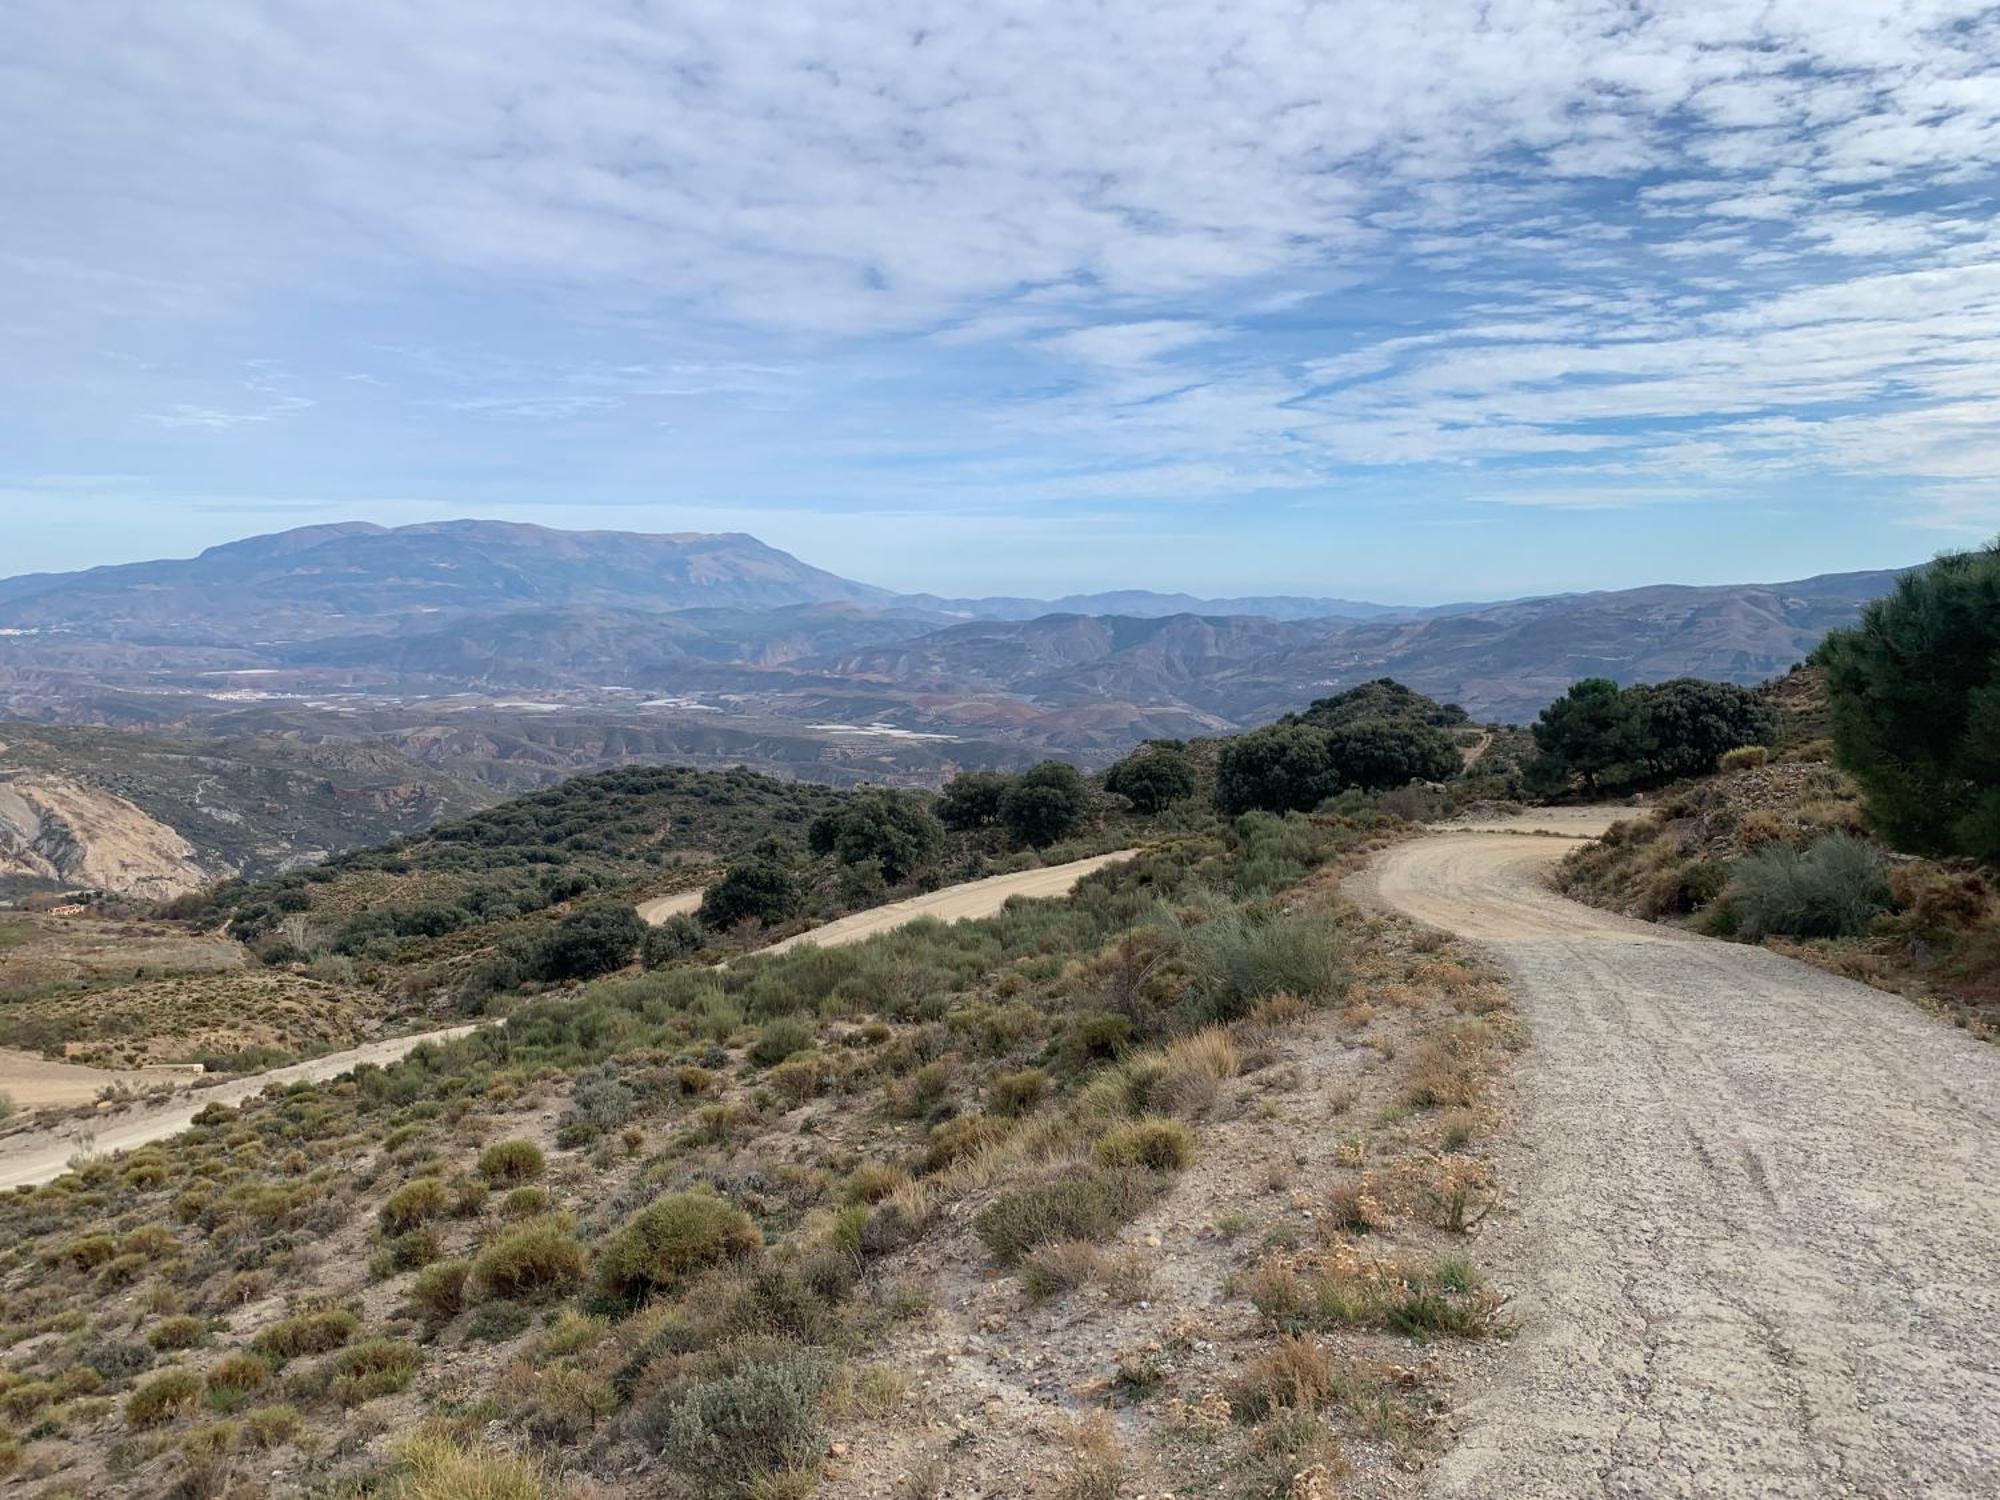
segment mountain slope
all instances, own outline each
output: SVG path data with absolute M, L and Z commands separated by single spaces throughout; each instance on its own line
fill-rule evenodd
M 389 529 L 365 524 L 310 528 L 213 547 L 192 559 L 140 563 L 67 574 L 30 576 L 0 583 L 0 624 L 19 630 L 65 631 L 95 638 L 244 643 L 270 638 L 310 638 L 369 631 L 389 632 L 416 619 L 531 607 L 592 606 L 656 611 L 695 606 L 760 609 L 829 602 L 887 604 L 890 594 L 837 577 L 743 534 L 573 532 L 487 521 L 452 521 Z
M 375 744 L 311 743 L 276 736 L 218 739 L 167 739 L 108 731 L 0 722 L 0 892 L 83 886 L 148 897 L 166 896 L 229 875 L 264 876 L 335 853 L 427 828 L 442 817 L 469 814 L 496 801 L 496 794 Z

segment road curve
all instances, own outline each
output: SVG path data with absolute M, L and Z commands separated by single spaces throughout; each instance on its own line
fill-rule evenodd
M 1517 1121 L 1503 1167 L 1515 1210 L 1485 1233 L 1482 1254 L 1514 1297 L 1522 1332 L 1464 1401 L 1462 1438 L 1431 1472 L 1432 1494 L 1445 1500 L 1859 1497 L 1994 1497 L 2000 1486 L 2000 1051 L 1934 1020 L 1903 1000 L 1754 948 L 1621 919 L 1564 900 L 1546 886 L 1547 868 L 1575 843 L 1548 835 L 1447 831 L 1391 848 L 1359 882 L 1363 897 L 1483 944 L 1509 972 L 1535 1044 L 1519 1060 Z
M 760 953 L 777 954 L 805 944 L 823 947 L 847 946 L 926 917 L 946 922 L 983 918 L 998 914 L 1011 897 L 1049 898 L 1067 895 L 1082 879 L 1109 865 L 1132 858 L 1137 851 L 1128 849 L 1058 865 L 988 877 L 852 914 L 771 945 Z
M 0 1191 L 47 1182 L 61 1175 L 79 1152 L 110 1154 L 168 1138 L 188 1128 L 194 1116 L 211 1103 L 238 1104 L 274 1085 L 334 1078 L 363 1063 L 388 1064 L 427 1042 L 443 1042 L 469 1033 L 475 1026 L 461 1025 L 430 1032 L 388 1039 L 211 1087 L 193 1090 L 163 1103 L 138 1105 L 100 1119 L 18 1134 L 0 1141 Z M 848 945 L 925 917 L 951 921 L 995 915 L 1012 896 L 1045 897 L 1066 895 L 1083 877 L 1137 852 L 1127 850 L 1064 864 L 981 879 L 858 913 L 760 950 L 776 954 L 806 941 L 825 947 Z M 661 898 L 647 904 L 655 910 L 646 920 L 656 923 L 672 913 L 674 902 L 691 911 L 700 901 L 700 891 Z
M 387 1064 L 428 1042 L 442 1042 L 467 1034 L 475 1027 L 462 1025 L 417 1035 L 387 1039 L 213 1086 L 188 1090 L 161 1104 L 143 1104 L 97 1119 L 19 1134 L 0 1143 L 0 1191 L 40 1184 L 61 1175 L 77 1154 L 113 1154 L 173 1136 L 188 1128 L 196 1114 L 211 1104 L 237 1105 L 273 1086 L 335 1078 L 364 1063 Z
M 657 926 L 674 915 L 692 914 L 699 909 L 704 895 L 704 889 L 697 888 L 639 902 L 635 910 L 646 925 Z

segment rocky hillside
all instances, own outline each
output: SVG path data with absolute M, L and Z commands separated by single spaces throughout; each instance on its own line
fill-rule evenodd
M 328 855 L 426 828 L 443 817 L 469 813 L 496 800 L 485 788 L 435 771 L 383 747 L 353 744 L 308 744 L 287 738 L 167 739 L 101 730 L 0 723 L 0 895 L 66 888 L 100 889 L 149 899 L 172 895 L 229 875 L 261 876 L 316 862 Z

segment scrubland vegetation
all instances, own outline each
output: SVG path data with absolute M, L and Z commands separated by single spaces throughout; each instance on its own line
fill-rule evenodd
M 1073 831 L 1074 792 L 1102 836 L 1151 845 L 1059 902 L 1019 902 L 987 922 L 915 925 L 848 949 L 799 949 L 713 968 L 676 954 L 518 1003 L 505 1027 L 202 1116 L 187 1134 L 0 1200 L 0 1462 L 27 1495 L 759 1496 L 947 1492 L 953 1474 L 976 1475 L 986 1492 L 1076 1494 L 1171 1470 L 1177 1494 L 1300 1494 L 1347 1471 L 1418 1463 L 1433 1444 L 1442 1370 L 1419 1346 L 1503 1331 L 1498 1304 L 1454 1247 L 1499 1192 L 1475 1144 L 1497 1117 L 1494 1083 L 1519 1037 L 1498 987 L 1460 959 L 1338 905 L 1330 885 L 1342 862 L 1403 826 L 1356 792 L 1324 814 L 1211 813 L 1202 751 L 1156 745 L 1116 801 L 1052 771 L 961 791 L 946 835 L 1009 844 Z M 216 909 L 255 924 L 303 891 L 293 915 L 368 917 L 367 891 L 399 908 L 507 885 L 542 898 L 604 789 L 572 785 L 566 797 L 513 804 L 429 839 L 339 862 L 328 877 L 225 894 Z M 911 873 L 940 855 L 928 805 L 755 788 L 761 807 L 834 866 Z M 686 835 L 674 815 L 648 849 L 575 849 L 597 892 L 631 893 Z M 1017 1357 L 1054 1316 L 1068 1329 L 1051 1367 Z M 631 930 L 601 916 L 572 937 L 625 945 Z M 747 862 L 770 832 L 731 831 Z M 1115 1409 L 1117 1428 L 1076 1418 Z

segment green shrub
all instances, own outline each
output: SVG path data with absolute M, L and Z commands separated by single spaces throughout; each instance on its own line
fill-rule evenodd
M 1064 761 L 1043 761 L 1014 779 L 999 799 L 998 818 L 1018 843 L 1043 847 L 1069 836 L 1081 825 L 1088 805 L 1088 792 L 1078 771 Z
M 1037 1246 L 1063 1240 L 1103 1240 L 1144 1207 L 1159 1190 L 1159 1179 L 1147 1172 L 1092 1165 L 1071 1168 L 1045 1180 L 1001 1193 L 976 1214 L 973 1227 L 997 1259 L 1010 1264 Z
M 192 1409 L 201 1398 L 203 1388 L 201 1379 L 191 1371 L 176 1368 L 141 1383 L 127 1399 L 124 1413 L 127 1424 L 136 1428 L 147 1428 L 159 1425 Z
M 443 1324 L 457 1315 L 464 1307 L 467 1281 L 472 1263 L 464 1258 L 433 1261 L 422 1269 L 413 1281 L 411 1295 L 413 1305 L 428 1323 Z
M 471 1282 L 479 1298 L 515 1301 L 542 1301 L 568 1294 L 583 1282 L 586 1269 L 586 1250 L 560 1220 L 545 1218 L 526 1222 L 505 1232 L 478 1253 L 472 1264 Z
M 330 1363 L 330 1394 L 343 1405 L 353 1405 L 404 1389 L 413 1378 L 421 1362 L 421 1355 L 415 1345 L 401 1340 L 371 1339 L 341 1350 Z
M 607 1132 L 619 1128 L 631 1119 L 636 1109 L 636 1097 L 612 1065 L 602 1064 L 579 1072 L 572 1085 L 569 1105 L 558 1120 L 557 1139 L 559 1144 L 571 1148 L 587 1144 Z
M 780 1016 L 765 1024 L 749 1053 L 751 1060 L 760 1066 L 769 1067 L 783 1062 L 795 1054 L 813 1045 L 815 1035 L 812 1027 L 801 1019 L 791 1016 Z
M 1283 992 L 1312 1003 L 1338 997 L 1346 988 L 1343 940 L 1328 914 L 1312 913 L 1258 922 L 1236 911 L 1223 911 L 1189 932 L 1187 946 L 1197 974 L 1196 994 L 1201 1004 L 1200 1020 L 1237 1020 L 1259 1001 Z
M 817 1351 L 760 1339 L 729 1345 L 706 1356 L 696 1372 L 670 1382 L 638 1413 L 635 1425 L 641 1438 L 656 1445 L 667 1461 L 706 1497 L 750 1497 L 773 1475 L 810 1469 L 824 1451 L 825 1437 L 822 1404 L 834 1381 L 834 1368 L 828 1357 Z
M 923 799 L 908 793 L 872 789 L 853 795 L 845 804 L 819 816 L 809 828 L 808 846 L 814 854 L 831 855 L 843 865 L 875 864 L 889 883 L 899 884 L 935 859 L 944 843 L 945 829 Z
M 206 1326 L 200 1319 L 184 1314 L 163 1319 L 148 1332 L 147 1341 L 153 1349 L 160 1351 L 182 1350 L 194 1347 L 202 1342 L 206 1336 Z
M 806 892 L 788 862 L 773 855 L 761 855 L 727 867 L 722 877 L 705 891 L 698 920 L 709 929 L 723 931 L 745 920 L 754 919 L 768 925 L 776 925 L 800 913 Z
M 1183 748 L 1176 744 L 1147 746 L 1106 770 L 1104 783 L 1107 791 L 1129 799 L 1137 811 L 1146 814 L 1159 813 L 1174 802 L 1192 795 L 1198 783 L 1193 764 Z
M 302 1312 L 264 1329 L 253 1338 L 251 1347 L 260 1354 L 280 1360 L 330 1352 L 345 1345 L 359 1329 L 360 1319 L 347 1309 L 331 1308 Z
M 698 1191 L 667 1195 L 633 1215 L 604 1248 L 599 1260 L 598 1281 L 609 1295 L 636 1302 L 657 1292 L 675 1292 L 694 1276 L 718 1264 L 755 1257 L 762 1249 L 762 1235 L 748 1214 L 711 1193 Z
M 1830 938 L 1858 936 L 1868 930 L 1874 919 L 1888 908 L 1889 892 L 1882 857 L 1865 841 L 1837 832 L 1802 850 L 1787 844 L 1769 844 L 1737 861 L 1727 895 L 1728 912 L 1738 934 L 1753 941 L 1768 935 Z
M 540 1147 L 530 1140 L 514 1139 L 491 1144 L 481 1153 L 477 1168 L 479 1174 L 489 1182 L 498 1185 L 518 1184 L 539 1179 L 545 1170 L 545 1159 Z
M 239 1409 L 253 1394 L 266 1386 L 271 1378 L 270 1367 L 265 1359 L 243 1350 L 226 1355 L 208 1370 L 205 1377 L 206 1398 L 209 1405 L 218 1411 L 231 1412 Z
M 687 914 L 681 913 L 670 916 L 648 930 L 642 944 L 641 961 L 648 970 L 661 969 L 699 952 L 708 943 L 708 936 L 698 920 Z
M 297 1409 L 289 1404 L 274 1404 L 254 1409 L 243 1417 L 244 1428 L 251 1441 L 260 1448 L 269 1449 L 280 1447 L 296 1438 L 303 1429 L 303 1421 Z
M 444 1217 L 451 1207 L 451 1197 L 443 1181 L 435 1177 L 413 1179 L 399 1187 L 384 1203 L 379 1214 L 380 1222 L 384 1230 L 392 1234 L 401 1234 L 433 1219 Z
M 994 1114 L 1006 1117 L 1017 1117 L 1038 1106 L 1048 1094 L 1049 1080 L 1046 1073 L 1035 1067 L 997 1076 L 987 1088 L 988 1106 Z
M 1146 1117 L 1112 1126 L 1095 1144 L 1092 1155 L 1100 1165 L 1115 1168 L 1143 1168 L 1159 1171 L 1177 1171 L 1185 1169 L 1194 1159 L 1196 1144 L 1194 1132 L 1182 1121 L 1159 1116 Z
M 1312 725 L 1296 723 L 1267 727 L 1227 741 L 1219 756 L 1215 800 L 1217 808 L 1228 816 L 1256 810 L 1272 812 L 1308 811 L 1340 790 L 1340 781 L 1326 731 Z
M 1725 772 L 1732 772 L 1762 766 L 1768 763 L 1770 754 L 1769 747 L 1762 745 L 1746 745 L 1730 750 L 1722 755 L 1719 762 L 1719 769 Z
M 552 1210 L 551 1196 L 543 1189 L 535 1186 L 521 1186 L 513 1189 L 506 1194 L 499 1207 L 500 1216 L 505 1219 L 514 1220 L 538 1217 Z

